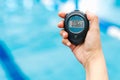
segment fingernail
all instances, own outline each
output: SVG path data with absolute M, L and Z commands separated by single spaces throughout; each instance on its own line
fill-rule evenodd
M 64 38 L 66 34 L 64 32 L 63 34 Z
M 59 28 L 60 23 L 59 21 L 57 25 Z
M 67 46 L 70 46 L 72 44 L 69 42 L 68 41 Z
M 57 23 L 60 24 L 61 24 L 61 22 Z

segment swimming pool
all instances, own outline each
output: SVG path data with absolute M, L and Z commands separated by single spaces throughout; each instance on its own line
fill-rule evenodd
M 0 0 L 0 39 L 1 43 L 5 43 L 5 44 L 1 46 L 7 46 L 7 48 L 5 48 L 6 53 L 8 53 L 11 60 L 11 62 L 15 63 L 13 67 L 17 67 L 17 69 L 14 69 L 10 71 L 19 70 L 19 74 L 25 79 L 36 80 L 85 80 L 85 72 L 83 67 L 82 66 L 76 59 L 73 55 L 71 51 L 61 43 L 61 36 L 59 35 L 59 31 L 61 31 L 57 28 L 57 24 L 61 19 L 57 16 L 59 9 L 59 2 L 61 1 L 60 5 L 61 4 L 65 4 L 68 0 L 59 0 L 55 2 L 57 3 L 54 2 L 54 5 L 46 6 L 42 1 L 44 0 L 28 0 L 30 1 L 24 0 L 19 1 L 17 0 Z M 120 47 L 119 43 L 120 43 L 119 35 L 113 35 L 116 33 L 109 34 L 109 28 L 112 27 L 112 29 L 117 28 L 117 31 L 120 27 L 120 23 L 119 21 L 120 11 L 117 9 L 120 9 L 120 4 L 119 0 L 114 0 L 116 1 L 113 5 L 111 4 L 114 3 L 109 0 L 108 1 L 108 5 L 106 2 L 106 8 L 101 10 L 101 6 L 99 10 L 104 12 L 102 13 L 96 13 L 99 15 L 100 19 L 101 37 L 103 50 L 105 57 L 108 69 L 110 80 L 118 80 L 120 77 L 120 70 L 119 66 L 120 54 Z M 0 58 L 0 79 L 2 80 L 6 80 L 13 79 L 4 64 L 4 59 L 3 62 Z M 112 7 L 107 9 L 107 5 L 108 7 L 112 5 Z M 113 13 L 107 14 L 111 11 L 113 11 Z M 56 0 L 52 0 L 50 1 L 55 1 Z M 25 5 L 28 4 L 29 2 L 29 5 Z

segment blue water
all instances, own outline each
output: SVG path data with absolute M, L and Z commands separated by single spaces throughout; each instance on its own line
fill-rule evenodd
M 34 0 L 27 1 L 30 5 L 27 6 L 23 5 L 22 0 L 18 1 L 19 0 L 9 0 L 3 1 L 5 0 L 0 0 L 0 41 L 4 42 L 6 47 L 8 47 L 4 49 L 9 52 L 4 53 L 8 54 L 15 66 L 17 67 L 18 73 L 24 77 L 24 79 L 37 80 L 85 80 L 85 72 L 83 67 L 76 59 L 72 53 L 69 48 L 65 47 L 61 42 L 61 37 L 59 34 L 60 29 L 57 28 L 57 23 L 61 20 L 58 16 L 57 14 L 59 10 L 54 6 L 54 10 L 50 10 L 45 7 L 41 1 L 42 0 L 35 0 L 32 5 L 32 2 L 30 2 Z M 116 80 L 120 79 L 120 63 L 119 65 L 120 57 L 120 44 L 119 46 L 120 40 L 116 38 L 112 37 L 107 34 L 107 30 L 109 27 L 114 25 L 120 27 L 118 19 L 119 20 L 120 20 L 118 16 L 111 15 L 110 17 L 106 12 L 106 17 L 102 16 L 98 16 L 100 17 L 101 38 L 103 50 L 105 57 L 109 75 L 110 80 Z M 13 78 L 7 70 L 4 64 L 5 62 L 0 59 L 0 80 L 9 80 L 13 79 Z M 111 8 L 111 10 L 120 9 L 119 4 L 115 3 L 120 0 L 114 0 L 116 1 L 113 5 L 115 9 Z M 68 0 L 59 0 L 64 3 Z M 110 14 L 114 14 L 120 12 L 116 10 L 116 12 Z M 13 71 L 16 70 L 13 67 Z M 56 3 L 58 3 L 57 0 Z M 25 1 L 24 4 L 26 4 Z M 33 5 L 32 7 L 30 6 Z M 58 6 L 60 5 L 55 5 Z M 115 19 L 112 18 L 114 17 Z

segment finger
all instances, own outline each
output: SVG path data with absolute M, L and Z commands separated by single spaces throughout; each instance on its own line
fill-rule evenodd
M 94 14 L 88 11 L 86 13 L 87 17 L 90 22 L 90 30 L 94 30 L 99 29 L 99 23 L 98 16 L 97 16 Z
M 68 33 L 66 31 L 62 30 L 61 29 L 60 35 L 65 39 L 69 38 L 68 37 Z
M 75 45 L 73 45 L 68 39 L 64 39 L 63 38 L 62 43 L 67 46 L 73 51 L 75 49 Z
M 62 21 L 58 23 L 58 27 L 61 28 L 65 27 L 64 26 L 64 21 Z
M 98 16 L 97 16 L 94 14 L 88 11 L 87 10 L 86 14 L 89 21 L 95 21 L 97 24 L 98 20 Z
M 58 14 L 61 18 L 65 18 L 66 14 L 67 13 L 61 12 L 58 13 Z
M 67 39 L 63 39 L 62 42 L 63 44 L 69 47 L 72 45 L 70 41 Z

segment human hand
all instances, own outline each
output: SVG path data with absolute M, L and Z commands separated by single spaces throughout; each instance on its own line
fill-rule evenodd
M 66 31 L 62 30 L 61 31 L 60 33 L 63 38 L 62 42 L 64 43 L 62 44 L 69 46 L 67 47 L 71 47 L 70 48 L 76 57 L 83 65 L 84 66 L 92 59 L 96 56 L 102 53 L 102 51 L 100 37 L 99 23 L 98 18 L 97 16 L 89 12 L 86 12 L 87 17 L 90 23 L 88 32 L 87 33 L 84 43 L 76 46 L 69 41 L 68 38 L 68 33 Z M 62 22 L 58 23 L 58 27 L 60 28 L 64 28 L 64 21 L 60 21 Z M 61 18 L 65 18 L 66 14 L 67 13 L 61 12 L 60 11 L 59 15 Z
M 87 17 L 90 23 L 88 32 L 87 33 L 85 40 L 83 44 L 80 44 L 76 46 L 69 41 L 68 38 L 68 33 L 66 31 L 62 30 L 61 31 L 60 33 L 63 38 L 62 43 L 63 41 L 63 44 L 67 46 L 71 49 L 75 56 L 78 60 L 78 61 L 82 63 L 85 68 L 86 72 L 86 80 L 108 80 L 108 77 L 106 65 L 103 53 L 102 54 L 102 50 L 100 38 L 100 33 L 99 24 L 98 17 L 95 15 L 89 12 L 86 12 Z M 60 21 L 62 22 L 58 23 L 58 27 L 60 28 L 64 28 L 64 21 Z M 59 12 L 59 16 L 62 18 L 65 18 L 66 14 L 67 13 L 62 12 L 60 14 Z

